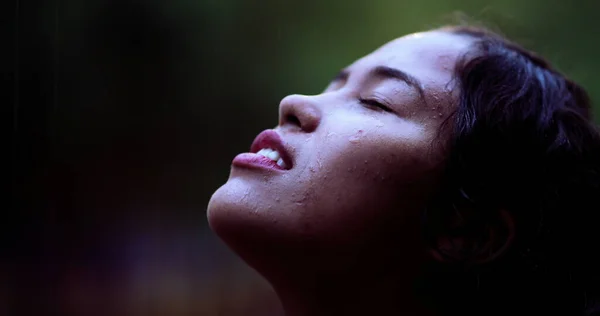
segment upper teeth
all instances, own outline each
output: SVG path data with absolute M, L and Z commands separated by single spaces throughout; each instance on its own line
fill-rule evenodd
M 286 170 L 287 166 L 281 157 L 280 153 L 276 150 L 269 148 L 264 148 L 257 152 L 257 154 L 268 158 L 272 160 L 272 161 L 276 161 L 277 165 L 278 165 Z

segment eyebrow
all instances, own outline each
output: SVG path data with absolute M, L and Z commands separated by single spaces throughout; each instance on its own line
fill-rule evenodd
M 418 79 L 411 75 L 401 70 L 385 66 L 377 66 L 369 72 L 369 76 L 374 76 L 383 78 L 388 79 L 393 79 L 405 82 L 407 84 L 415 89 L 419 92 L 420 96 L 424 98 L 424 91 L 423 87 L 421 83 Z M 349 75 L 349 71 L 344 69 L 337 74 L 333 79 L 333 81 L 344 81 L 348 79 Z

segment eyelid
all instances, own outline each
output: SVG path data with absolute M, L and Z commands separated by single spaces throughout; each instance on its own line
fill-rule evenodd
M 382 110 L 386 112 L 397 114 L 392 107 L 390 102 L 385 98 L 375 95 L 368 97 L 359 96 L 358 98 L 359 102 L 372 106 L 376 106 L 380 108 Z M 376 103 L 377 104 L 372 104 L 372 103 Z
M 392 106 L 392 102 L 384 95 L 380 93 L 374 92 L 373 95 L 373 99 L 374 99 L 386 106 L 391 108 Z
M 384 96 L 380 94 L 374 93 L 370 96 L 366 96 L 360 95 L 358 100 L 362 102 L 367 101 L 374 101 L 382 105 L 382 110 L 393 113 L 397 114 L 395 110 L 394 110 L 391 102 Z

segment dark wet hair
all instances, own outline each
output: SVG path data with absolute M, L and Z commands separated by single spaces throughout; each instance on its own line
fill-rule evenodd
M 452 136 L 447 164 L 445 182 L 435 205 L 430 206 L 426 215 L 426 236 L 433 246 L 442 228 L 449 234 L 456 232 L 476 238 L 497 218 L 499 209 L 508 210 L 515 220 L 516 230 L 514 242 L 503 255 L 490 263 L 472 264 L 469 259 L 482 249 L 476 242 L 452 263 L 433 265 L 423 288 L 432 305 L 444 314 L 471 315 L 513 315 L 517 313 L 532 315 L 600 315 L 600 211 L 600 135 L 591 118 L 590 101 L 584 89 L 555 70 L 545 60 L 498 35 L 484 29 L 463 26 L 441 28 L 446 31 L 474 38 L 473 48 L 456 65 L 455 75 L 460 94 L 456 111 L 446 122 Z M 461 218 L 460 224 L 448 225 L 452 218 Z

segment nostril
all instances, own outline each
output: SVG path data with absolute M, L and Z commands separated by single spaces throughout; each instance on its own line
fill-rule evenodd
M 301 123 L 297 116 L 293 115 L 294 114 L 290 114 L 286 116 L 286 121 L 296 126 L 301 127 Z
M 309 133 L 314 131 L 319 124 L 321 118 L 321 114 L 320 110 L 315 102 L 314 97 L 303 96 L 299 95 L 292 95 L 284 98 L 280 103 L 279 113 L 280 123 L 282 127 L 286 125 L 290 128 L 300 131 Z

